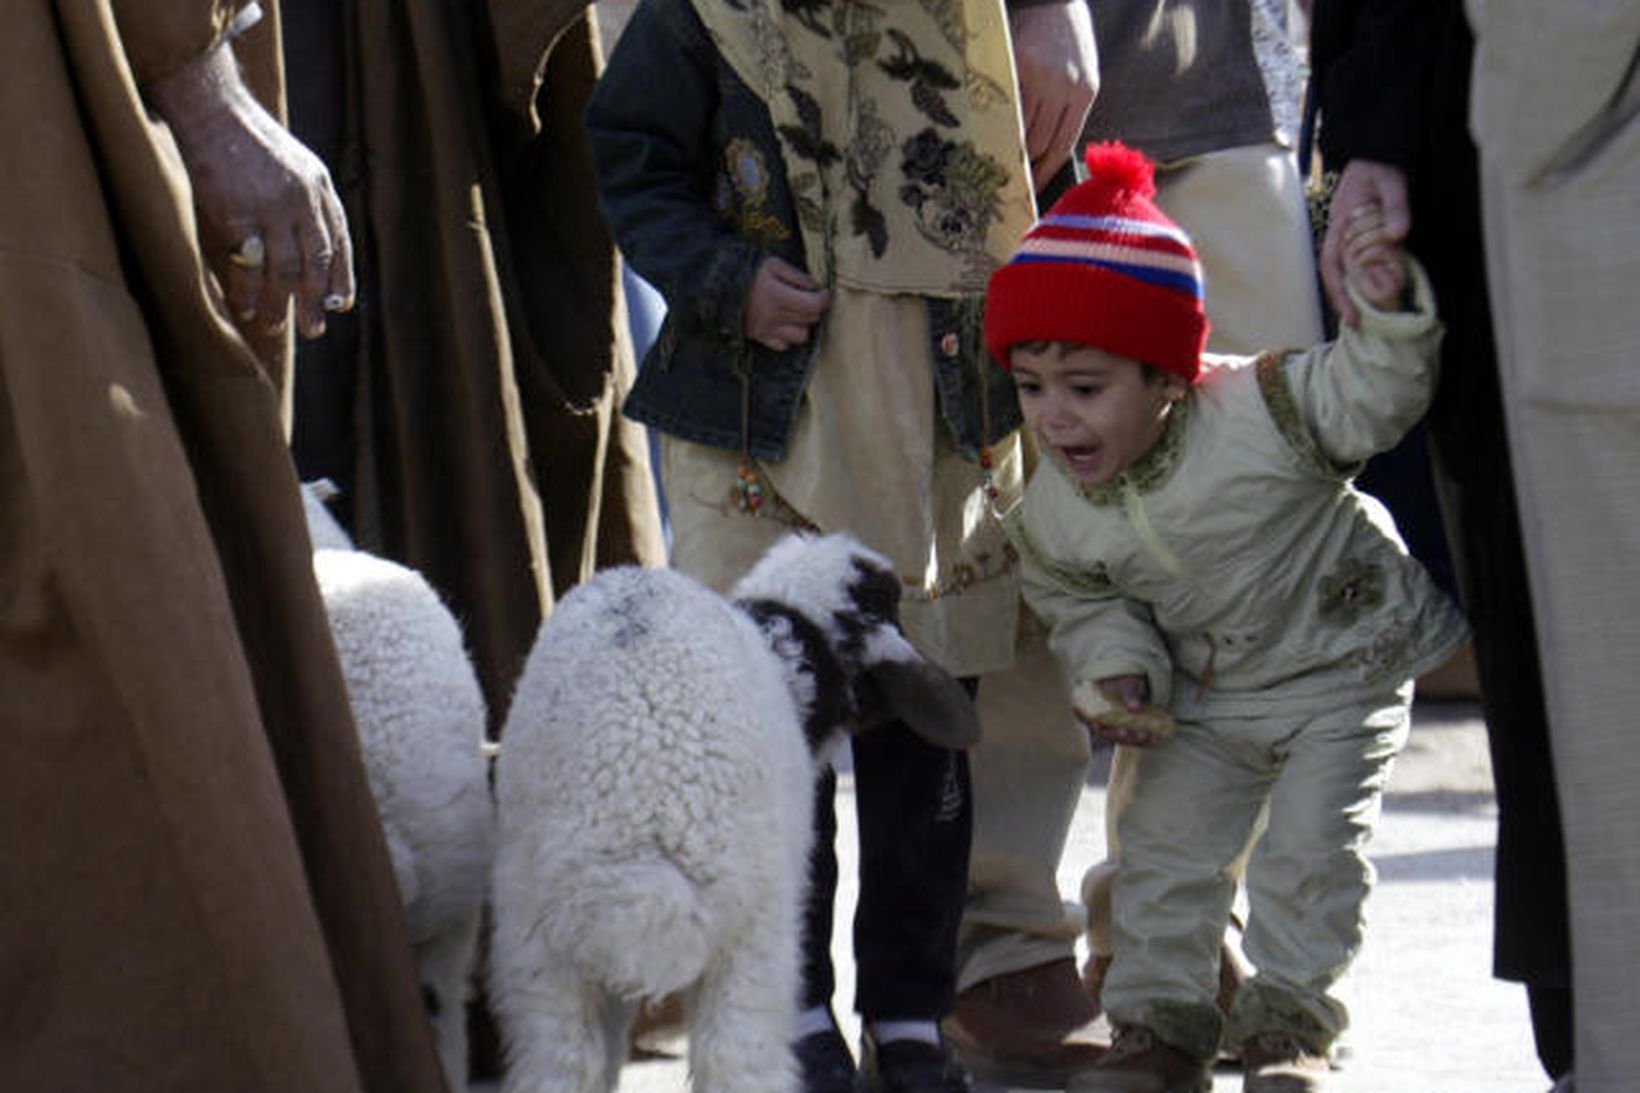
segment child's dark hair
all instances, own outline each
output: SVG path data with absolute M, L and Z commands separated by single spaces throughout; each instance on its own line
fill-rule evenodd
M 1019 350 L 1038 353 L 1054 349 L 1061 356 L 1077 349 L 1088 348 L 1083 343 L 1049 339 L 1039 339 L 1019 342 L 1010 347 L 1010 353 Z M 1136 362 L 1140 365 L 1145 383 L 1157 383 L 1173 374 L 1168 371 L 1141 360 Z

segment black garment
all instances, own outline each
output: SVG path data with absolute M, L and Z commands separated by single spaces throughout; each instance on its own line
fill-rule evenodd
M 1536 1039 L 1538 1056 L 1546 1072 L 1557 1081 L 1572 1071 L 1574 1053 L 1575 1033 L 1569 987 L 1540 987 L 1528 985 L 1527 993 Z
M 1552 1074 L 1569 1065 L 1570 960 L 1564 853 L 1525 562 L 1513 484 L 1487 293 L 1476 151 L 1467 131 L 1473 40 L 1458 0 L 1316 0 L 1312 20 L 1311 61 L 1321 106 L 1320 147 L 1330 170 L 1358 157 L 1396 165 L 1407 174 L 1412 221 L 1409 246 L 1427 268 L 1447 331 L 1443 344 L 1440 381 L 1427 422 L 1438 466 L 1452 487 L 1443 493 L 1459 590 L 1472 623 L 1499 810 L 1496 868 L 1494 973 L 1530 985 L 1540 1059 Z
M 967 753 L 938 748 L 924 741 L 900 722 L 853 737 L 852 749 L 859 836 L 859 899 L 852 932 L 857 981 L 855 1008 L 865 1019 L 937 1019 L 950 1012 L 955 1003 L 956 937 L 966 895 L 972 815 Z M 804 910 L 802 1007 L 829 1006 L 835 985 L 830 946 L 838 868 L 836 856 L 835 773 L 828 769 L 817 784 L 809 889 Z
M 325 338 L 297 341 L 293 396 L 295 408 L 290 447 L 302 480 L 329 478 L 340 490 L 332 511 L 351 533 L 355 488 L 354 409 L 360 342 L 358 315 L 374 306 L 375 282 L 357 268 L 358 298 L 355 310 L 327 315 Z M 282 0 L 280 9 L 288 87 L 287 96 L 290 130 L 325 162 L 344 193 L 352 193 L 345 160 L 347 94 L 342 11 L 334 0 Z

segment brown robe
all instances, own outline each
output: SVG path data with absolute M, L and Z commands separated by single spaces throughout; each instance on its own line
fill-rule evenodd
M 340 505 L 360 545 L 422 570 L 459 615 L 497 728 L 524 656 L 555 597 L 605 563 L 664 563 L 657 503 L 641 429 L 617 413 L 634 368 L 619 299 L 615 250 L 600 217 L 581 115 L 598 70 L 584 4 L 530 0 L 311 0 L 291 9 L 302 20 L 287 29 L 309 47 L 288 59 L 305 95 L 327 87 L 314 104 L 356 241 L 362 288 L 354 340 L 317 342 L 301 367 L 357 377 L 324 397 L 343 404 L 334 422 L 314 426 L 299 400 L 297 430 L 325 429 L 352 488 Z M 326 383 L 325 375 L 303 375 L 304 385 Z
M 186 178 L 167 130 L 144 111 L 137 87 L 207 49 L 233 15 L 227 0 L 20 0 L 8 6 L 0 57 L 9 92 L 0 97 L 0 741 L 0 1089 L 45 1093 L 314 1093 L 437 1093 L 443 1083 L 423 1012 L 394 885 L 312 572 L 296 484 L 282 434 L 277 383 L 226 321 L 199 261 Z

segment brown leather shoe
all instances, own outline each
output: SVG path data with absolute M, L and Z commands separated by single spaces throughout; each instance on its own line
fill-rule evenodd
M 1097 1064 L 1073 1077 L 1068 1084 L 1066 1093 L 1210 1093 L 1214 1081 L 1209 1061 L 1199 1059 L 1158 1039 L 1149 1029 L 1137 1025 L 1119 1029 L 1111 1047 Z
M 1248 976 L 1239 956 L 1228 943 L 1223 943 L 1220 950 L 1219 983 L 1216 1002 L 1221 1012 L 1228 1018 L 1236 993 Z M 1084 963 L 1081 970 L 1081 977 L 1084 988 L 1096 1007 L 1102 1008 L 1101 996 L 1103 985 L 1113 959 L 1110 955 L 1092 953 Z
M 1326 1089 L 1330 1068 L 1327 1058 L 1293 1036 L 1282 1033 L 1267 1033 L 1249 1038 L 1242 1045 L 1242 1061 L 1244 1072 L 1243 1093 L 1319 1093 Z
M 1098 1019 L 1099 1011 L 1081 985 L 1073 958 L 1067 958 L 987 979 L 959 993 L 954 1012 L 942 1022 L 942 1030 L 962 1063 L 981 1081 L 997 1085 L 1062 1088 L 1069 1076 L 1096 1063 L 1109 1043 L 1108 1030 Z

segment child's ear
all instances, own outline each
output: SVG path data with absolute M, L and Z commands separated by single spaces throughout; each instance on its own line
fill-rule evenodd
M 1181 377 L 1174 373 L 1157 369 L 1159 383 L 1163 397 L 1169 403 L 1176 402 L 1184 398 L 1188 390 L 1189 384 Z

